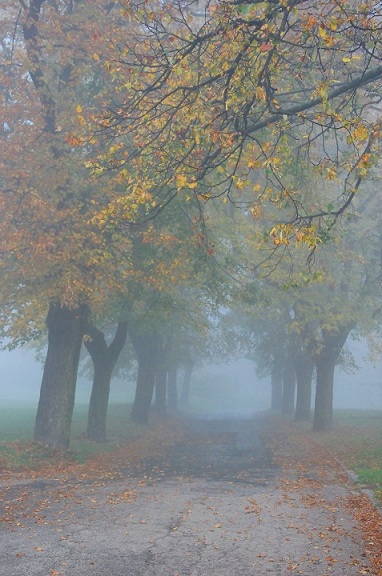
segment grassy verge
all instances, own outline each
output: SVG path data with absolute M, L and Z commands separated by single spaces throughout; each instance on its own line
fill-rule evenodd
M 382 501 L 382 411 L 339 411 L 335 413 L 333 431 L 325 433 L 315 433 L 314 437 L 322 444 L 349 469 L 353 470 L 358 475 L 358 482 L 374 490 L 378 498 Z
M 83 463 L 101 454 L 115 450 L 125 443 L 133 440 L 142 435 L 148 428 L 133 423 L 129 418 L 130 410 L 130 405 L 110 405 L 108 415 L 108 439 L 106 443 L 100 444 L 87 440 L 85 436 L 87 417 L 87 406 L 82 405 L 76 406 L 73 416 L 70 451 L 66 453 L 40 446 L 33 442 L 33 431 L 36 408 L 26 405 L 14 405 L 0 408 L 0 471 L 15 471 L 36 470 L 43 468 L 45 464 L 61 466 L 70 462 Z
M 33 443 L 33 430 L 36 407 L 16 405 L 0 408 L 0 471 L 21 471 L 42 469 L 47 465 L 60 467 L 74 463 L 85 463 L 114 451 L 148 432 L 147 428 L 135 424 L 129 419 L 130 405 L 110 405 L 108 415 L 108 442 L 104 444 L 97 444 L 86 439 L 85 435 L 87 416 L 87 406 L 83 405 L 76 406 L 73 417 L 70 452 L 64 453 L 43 447 Z M 382 411 L 339 411 L 335 413 L 333 432 L 325 433 L 311 433 L 311 424 L 302 426 L 303 430 L 310 434 L 323 445 L 349 469 L 353 470 L 358 476 L 359 482 L 373 489 L 382 502 Z

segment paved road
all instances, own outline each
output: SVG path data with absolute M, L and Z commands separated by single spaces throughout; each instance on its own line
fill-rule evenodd
M 1 531 L 0 574 L 6 576 L 249 576 L 302 574 L 306 576 L 357 576 L 362 569 L 367 569 L 362 538 L 345 504 L 353 486 L 338 481 L 338 477 L 320 469 L 279 471 L 258 434 L 263 421 L 227 417 L 223 419 L 200 419 L 189 423 L 185 437 L 164 456 L 149 459 L 136 469 L 125 467 L 122 478 L 109 482 L 85 481 L 79 483 L 44 480 L 9 487 L 4 493 L 3 509 L 0 513 L 4 520 Z

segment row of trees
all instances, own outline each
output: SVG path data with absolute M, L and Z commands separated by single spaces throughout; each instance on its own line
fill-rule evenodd
M 37 441 L 63 447 L 68 447 L 80 350 L 84 337 L 94 359 L 97 381 L 108 378 L 127 323 L 131 332 L 136 329 L 129 320 L 132 313 L 150 306 L 148 302 L 160 298 L 175 302 L 182 287 L 187 285 L 194 265 L 202 268 L 204 253 L 194 232 L 190 215 L 179 206 L 175 206 L 154 223 L 134 227 L 122 226 L 111 219 L 107 210 L 109 202 L 115 202 L 123 215 L 127 209 L 119 199 L 124 184 L 110 183 L 109 177 L 95 178 L 84 165 L 89 155 L 100 149 L 91 139 L 81 148 L 75 134 L 84 121 L 82 110 L 90 104 L 111 97 L 113 87 L 99 55 L 108 53 L 108 37 L 127 34 L 119 12 L 103 2 L 53 2 L 34 0 L 26 4 L 8 0 L 1 10 L 1 86 L 2 90 L 1 229 L 1 308 L 3 337 L 11 347 L 40 337 L 48 328 L 48 346 L 34 436 Z M 147 356 L 139 340 L 159 331 L 154 323 L 167 322 L 170 306 L 167 302 L 148 325 L 143 316 L 140 337 L 133 335 L 138 357 Z M 116 341 L 105 350 L 98 327 L 119 322 Z M 136 405 L 134 415 L 144 420 L 143 408 Z
M 128 331 L 138 359 L 137 393 L 132 416 L 145 422 L 164 350 L 179 339 L 179 332 L 196 332 L 216 308 L 242 306 L 243 293 L 256 293 L 256 302 L 244 314 L 259 323 L 264 307 L 277 317 L 285 307 L 278 293 L 290 281 L 286 262 L 312 259 L 318 244 L 329 244 L 335 222 L 377 167 L 379 134 L 378 89 L 382 77 L 379 9 L 372 2 L 364 2 L 362 8 L 328 0 L 313 8 L 306 0 L 267 2 L 224 2 L 207 4 L 196 18 L 184 3 L 161 4 L 63 0 L 6 0 L 1 10 L 0 80 L 1 96 L 0 289 L 2 334 L 11 347 L 39 338 L 48 327 L 48 346 L 35 429 L 35 440 L 64 448 L 68 447 L 80 350 L 83 339 L 93 360 L 95 377 L 88 430 L 90 436 L 103 438 L 111 370 Z M 348 221 L 350 239 L 344 235 L 331 260 L 321 246 L 323 264 L 316 262 L 323 280 L 313 289 L 296 263 L 297 285 L 290 287 L 289 310 L 295 310 L 287 332 L 301 337 L 298 346 L 309 349 L 318 369 L 330 371 L 349 332 L 361 323 L 346 313 L 328 312 L 328 295 L 341 304 L 355 293 L 356 282 L 349 275 L 346 292 L 334 299 L 331 267 L 356 275 L 360 287 L 377 286 L 377 268 L 366 277 L 352 265 L 370 257 L 359 253 L 360 246 L 377 260 L 376 227 L 356 237 Z M 317 398 L 315 427 L 330 427 L 330 401 Z M 113 343 L 107 345 L 100 326 L 118 325 Z M 372 204 L 359 202 L 355 221 Z M 276 294 L 270 304 L 258 304 L 271 294 Z M 291 248 L 295 241 L 304 248 Z
M 252 292 L 248 292 L 248 285 L 239 290 L 238 299 L 241 303 L 235 312 L 228 314 L 223 324 L 227 346 L 243 351 L 256 362 L 259 375 L 271 375 L 272 391 L 272 407 L 286 413 L 294 412 L 297 420 L 310 418 L 312 395 L 312 376 L 316 375 L 316 395 L 314 401 L 314 430 L 327 430 L 333 426 L 333 389 L 335 367 L 341 364 L 345 368 L 354 368 L 353 361 L 345 346 L 349 336 L 357 339 L 366 338 L 374 349 L 380 350 L 381 294 L 381 258 L 380 213 L 378 193 L 380 179 L 376 178 L 374 182 L 369 182 L 341 225 L 340 234 L 326 239 L 315 252 L 314 269 L 309 271 L 305 265 L 312 253 L 309 247 L 286 245 L 287 251 L 271 274 L 264 277 L 256 265 L 253 271 Z M 309 181 L 312 189 L 321 183 L 312 173 Z M 321 199 L 326 192 L 320 190 Z M 297 382 L 296 405 L 294 401 Z

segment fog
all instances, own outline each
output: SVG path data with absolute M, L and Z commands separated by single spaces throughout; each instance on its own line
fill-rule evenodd
M 209 412 L 222 411 L 229 413 L 247 413 L 260 410 L 267 410 L 270 406 L 270 379 L 259 380 L 256 375 L 255 365 L 246 359 L 227 364 L 219 363 L 207 365 L 195 371 L 193 375 L 190 398 L 190 409 Z M 365 360 L 367 351 L 363 343 L 350 343 L 359 369 L 351 374 L 344 373 L 340 368 L 336 368 L 334 392 L 334 408 L 382 409 L 382 360 L 377 366 Z M 18 402 L 37 405 L 38 401 L 43 368 L 42 364 L 36 360 L 34 351 L 27 349 L 21 349 L 10 352 L 4 351 L 0 353 L 0 372 L 1 376 L 0 401 L 2 406 L 18 403 Z M 128 382 L 114 378 L 112 382 L 110 403 L 123 403 L 132 402 L 136 384 L 132 381 Z M 89 401 L 92 382 L 88 379 L 79 376 L 75 403 L 86 405 Z M 182 380 L 182 373 L 180 372 L 178 382 L 180 388 Z
M 338 367 L 335 372 L 333 405 L 334 409 L 338 408 L 350 409 L 352 408 L 382 410 L 382 358 L 378 363 L 374 364 L 367 358 L 367 346 L 362 342 L 350 342 L 347 346 L 353 354 L 358 369 L 350 374 L 344 372 Z
M 4 351 L 0 352 L 0 402 L 3 404 L 13 404 L 19 402 L 37 405 L 42 377 L 43 371 L 43 364 L 37 360 L 34 351 L 26 348 L 12 351 Z M 133 391 L 128 389 L 125 382 L 115 379 L 112 383 L 111 402 L 127 402 L 131 401 Z M 92 381 L 86 378 L 78 377 L 76 393 L 76 403 L 88 403 L 90 397 Z

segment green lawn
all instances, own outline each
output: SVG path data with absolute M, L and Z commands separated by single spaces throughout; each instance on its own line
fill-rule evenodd
M 44 465 L 44 462 L 54 462 L 56 458 L 83 462 L 98 454 L 112 450 L 144 433 L 148 428 L 134 424 L 129 418 L 131 406 L 126 404 L 110 405 L 108 415 L 108 442 L 99 445 L 85 438 L 87 411 L 87 405 L 77 405 L 74 412 L 71 436 L 70 453 L 64 454 L 33 444 L 33 429 L 36 410 L 35 406 L 10 405 L 0 408 L 0 469 L 21 470 L 27 468 L 36 469 Z M 325 446 L 349 469 L 353 470 L 358 476 L 359 482 L 367 485 L 382 495 L 382 411 L 339 411 L 335 413 L 333 431 L 326 433 L 311 433 L 311 424 L 302 425 L 303 430 Z
M 329 449 L 347 468 L 352 470 L 357 474 L 359 483 L 364 484 L 376 491 L 377 495 L 381 495 L 382 487 L 382 411 L 346 410 L 334 412 L 334 427 L 332 432 L 315 434 L 316 438 Z
M 0 468 L 6 469 L 17 470 L 28 468 L 36 469 L 43 465 L 45 461 L 51 461 L 56 458 L 72 460 L 83 462 L 95 455 L 114 449 L 124 442 L 134 439 L 143 433 L 147 429 L 134 423 L 129 418 L 131 406 L 126 404 L 122 405 L 110 405 L 108 413 L 108 425 L 107 430 L 108 442 L 100 444 L 87 440 L 85 436 L 87 417 L 87 405 L 77 405 L 74 410 L 71 433 L 71 440 L 70 453 L 63 455 L 54 450 L 36 445 L 33 441 L 33 429 L 36 412 L 36 408 L 29 405 L 18 405 L 14 404 L 0 408 Z

